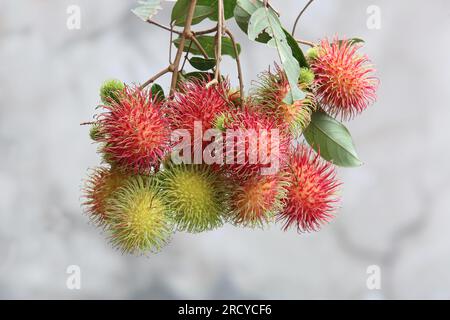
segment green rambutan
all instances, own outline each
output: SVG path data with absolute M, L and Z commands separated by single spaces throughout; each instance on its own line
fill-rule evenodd
M 150 177 L 137 175 L 129 177 L 124 183 L 123 186 L 116 191 L 109 204 L 108 213 L 108 230 L 110 234 L 110 240 L 113 246 L 121 250 L 122 252 L 135 254 L 149 252 L 157 252 L 168 242 L 173 232 L 173 225 L 166 206 L 163 201 L 160 195 L 160 189 L 157 180 Z
M 119 80 L 115 79 L 109 79 L 111 80 L 106 80 L 102 85 L 100 89 L 100 95 L 101 101 L 105 104 L 111 104 L 113 101 L 118 102 L 119 100 L 120 92 L 122 92 L 125 88 L 125 86 L 123 82 Z
M 108 204 L 114 193 L 123 183 L 124 179 L 127 179 L 125 175 L 119 171 L 110 169 L 104 167 L 101 167 L 93 169 L 85 183 L 85 186 L 83 190 L 83 197 L 85 200 L 82 205 L 85 207 L 85 211 L 94 223 L 99 226 L 104 226 L 107 222 L 107 218 Z
M 211 167 L 200 165 L 174 165 L 170 164 L 160 172 L 160 179 L 162 183 L 162 197 L 169 208 L 177 225 L 179 230 L 191 232 L 199 232 L 213 229 L 222 225 L 225 217 L 228 213 L 227 196 L 228 198 L 227 186 L 223 179 L 222 175 L 218 172 L 213 171 Z
M 234 191 L 231 200 L 231 217 L 235 224 L 252 227 L 258 226 L 263 227 L 265 223 L 269 222 L 282 210 L 283 206 L 282 200 L 285 196 L 287 183 L 285 177 L 280 174 L 278 175 L 261 175 L 252 177 L 242 182 L 237 183 L 234 187 Z

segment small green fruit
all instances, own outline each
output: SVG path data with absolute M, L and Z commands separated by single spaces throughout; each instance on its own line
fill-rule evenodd
M 314 80 L 314 73 L 308 68 L 301 68 L 299 80 L 301 84 L 308 86 L 312 84 Z
M 125 87 L 124 83 L 119 80 L 115 79 L 110 79 L 112 80 L 106 80 L 103 84 L 100 89 L 100 97 L 103 103 L 108 105 L 109 104 L 113 101 L 114 101 L 118 102 L 119 98 L 119 94 Z

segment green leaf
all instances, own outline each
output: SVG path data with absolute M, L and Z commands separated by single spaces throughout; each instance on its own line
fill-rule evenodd
M 205 50 L 209 57 L 215 57 L 215 36 L 198 36 L 197 39 Z M 233 45 L 230 39 L 223 37 L 222 40 L 222 54 L 232 56 L 230 57 L 236 58 Z M 191 40 L 186 40 L 185 45 L 183 50 L 187 52 L 190 46 L 190 52 L 195 55 L 201 55 L 201 53 L 198 49 L 194 43 L 190 44 Z M 178 48 L 180 41 L 180 37 L 174 40 L 174 45 Z M 241 50 L 239 44 L 237 44 L 239 54 Z
M 198 0 L 196 5 L 208 6 L 213 9 L 213 12 L 208 18 L 214 21 L 218 21 L 218 0 Z M 226 20 L 232 18 L 233 16 L 234 9 L 236 5 L 237 0 L 224 0 L 224 16 Z
M 196 68 L 198 70 L 202 71 L 206 71 L 211 69 L 215 67 L 216 64 L 215 59 L 206 59 L 198 57 L 193 57 L 189 59 L 189 61 L 192 67 Z
M 132 10 L 131 11 L 137 16 L 143 20 L 146 21 L 152 18 L 158 11 L 162 9 L 161 4 L 161 0 L 141 0 L 139 1 L 138 2 L 139 6 Z
M 261 1 L 241 0 L 237 0 L 236 6 L 234 10 L 234 14 L 235 20 L 238 25 L 243 32 L 247 34 L 249 21 L 253 13 L 258 9 L 263 7 L 263 3 Z M 263 32 L 255 40 L 262 43 L 267 43 L 271 38 L 267 33 Z
M 283 28 L 276 14 L 273 10 L 262 7 L 256 10 L 251 16 L 248 27 L 248 35 L 249 39 L 255 41 L 259 34 L 265 32 L 271 36 L 271 40 L 266 44 L 269 46 L 277 49 L 282 65 L 288 79 L 290 86 L 290 90 L 284 101 L 289 104 L 305 98 L 305 94 L 298 86 L 298 81 L 300 73 L 300 67 L 299 63 L 293 55 L 292 49 L 289 45 Z
M 293 55 L 298 62 L 300 66 L 301 67 L 305 68 L 309 68 L 309 65 L 302 51 L 297 42 L 292 36 L 289 32 L 284 29 L 283 28 L 289 47 L 291 48 L 292 52 Z
M 304 132 L 304 136 L 306 140 L 313 149 L 320 153 L 322 158 L 333 163 L 338 166 L 345 167 L 354 167 L 362 165 L 362 163 L 357 154 L 350 134 L 347 128 L 342 124 L 322 111 L 318 111 L 313 113 L 310 125 L 306 129 Z
M 189 8 L 190 0 L 178 0 L 172 10 L 171 21 L 175 23 L 176 26 L 183 26 L 186 20 L 187 14 Z M 192 24 L 193 25 L 197 24 L 207 18 L 214 13 L 214 9 L 210 6 L 200 5 L 196 5 L 193 17 Z
M 152 96 L 156 96 L 159 101 L 160 99 L 160 101 L 165 99 L 164 91 L 162 87 L 158 84 L 156 84 L 156 83 L 152 85 L 151 90 Z

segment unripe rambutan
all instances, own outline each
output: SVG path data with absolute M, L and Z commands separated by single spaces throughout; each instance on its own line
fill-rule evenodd
M 178 229 L 190 232 L 199 232 L 212 229 L 221 226 L 228 211 L 227 198 L 228 194 L 227 187 L 220 173 L 213 171 L 210 166 L 200 165 L 170 165 L 159 172 L 162 188 L 162 197 L 169 208 L 174 219 L 178 226 Z
M 283 122 L 287 123 L 291 133 L 295 136 L 300 135 L 303 129 L 307 127 L 311 120 L 311 114 L 316 108 L 315 100 L 313 94 L 307 90 L 308 85 L 310 84 L 314 75 L 309 69 L 303 68 L 301 70 L 299 87 L 306 93 L 306 99 L 298 100 L 291 104 L 285 103 L 285 98 L 291 88 L 287 77 L 284 71 L 276 65 L 276 74 L 269 71 L 261 74 L 259 82 L 255 92 L 255 104 L 259 106 L 260 110 L 267 115 L 274 118 L 279 122 Z
M 103 106 L 108 110 L 99 116 L 100 132 L 100 142 L 104 142 L 103 152 L 107 154 L 106 158 L 124 169 L 129 170 L 135 173 L 147 173 L 151 171 L 152 166 L 158 166 L 160 161 L 170 146 L 170 129 L 168 121 L 165 117 L 161 109 L 162 103 L 154 97 L 150 96 L 148 91 L 137 88 L 131 88 L 127 87 L 119 97 L 119 102 L 115 102 L 110 105 Z
M 322 223 L 328 222 L 332 218 L 336 208 L 335 205 L 339 200 L 336 194 L 340 184 L 336 178 L 336 173 L 332 164 L 322 160 L 318 154 L 313 154 L 313 150 L 303 145 L 299 145 L 291 155 L 288 168 L 288 180 L 289 184 L 287 196 L 284 200 L 285 208 L 278 217 L 284 224 L 284 230 L 288 229 L 292 225 L 296 226 L 298 231 L 315 231 L 319 229 Z
M 119 97 L 121 93 L 125 88 L 125 86 L 123 82 L 119 80 L 115 79 L 109 79 L 111 80 L 106 80 L 102 85 L 100 89 L 100 95 L 101 101 L 105 104 L 110 104 L 114 102 L 118 102 L 119 101 Z
M 83 197 L 85 200 L 82 205 L 85 207 L 85 211 L 94 223 L 99 226 L 104 226 L 107 222 L 108 203 L 112 197 L 113 193 L 123 184 L 124 179 L 126 179 L 125 175 L 119 171 L 110 169 L 104 167 L 100 167 L 92 170 L 86 182 L 83 191 Z
M 236 184 L 233 186 L 234 190 L 231 199 L 231 217 L 234 223 L 239 225 L 252 227 L 257 226 L 262 227 L 265 223 L 270 222 L 275 215 L 280 212 L 283 207 L 282 199 L 285 196 L 287 183 L 284 176 L 279 175 L 269 175 L 265 176 L 261 175 L 252 177 Z
M 227 120 L 224 124 L 226 130 L 226 141 L 223 154 L 226 165 L 226 170 L 230 173 L 233 178 L 240 179 L 263 173 L 264 174 L 263 170 L 274 169 L 271 174 L 279 172 L 285 166 L 290 142 L 290 137 L 285 123 L 279 123 L 274 119 L 256 111 L 258 106 L 247 106 L 243 109 L 230 113 Z
M 159 193 L 160 189 L 155 179 L 150 177 L 142 176 L 131 176 L 124 182 L 123 186 L 116 191 L 109 204 L 108 213 L 108 231 L 110 235 L 110 240 L 113 246 L 125 253 L 131 253 L 133 254 L 159 251 L 169 240 L 173 232 L 173 225 L 165 205 Z
M 321 41 L 316 57 L 311 60 L 311 67 L 315 75 L 315 81 L 314 81 L 317 98 L 323 108 L 329 113 L 334 116 L 338 116 L 344 120 L 350 119 L 364 110 L 372 103 L 376 100 L 376 92 L 379 81 L 373 75 L 374 70 L 368 57 L 357 52 L 361 45 L 355 44 L 348 40 L 336 40 L 332 42 L 326 39 Z

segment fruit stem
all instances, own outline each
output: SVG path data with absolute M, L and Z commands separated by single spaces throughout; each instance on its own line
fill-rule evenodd
M 225 33 L 227 34 L 231 41 L 233 45 L 234 51 L 236 58 L 236 62 L 237 66 L 239 83 L 240 89 L 240 94 L 241 106 L 244 100 L 244 88 L 243 75 L 240 60 L 238 48 L 235 39 L 233 35 L 229 29 L 225 28 Z
M 191 0 L 188 10 L 186 21 L 183 32 L 181 35 L 180 41 L 176 56 L 174 62 L 171 66 L 171 68 L 173 71 L 170 90 L 170 96 L 174 93 L 176 87 L 179 70 L 179 67 L 183 52 L 187 36 L 191 34 L 191 26 L 197 0 Z

